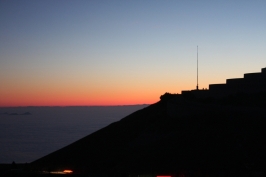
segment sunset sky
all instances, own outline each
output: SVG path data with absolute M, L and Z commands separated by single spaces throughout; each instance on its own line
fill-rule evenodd
M 208 88 L 208 84 L 219 83 L 224 83 L 227 78 L 243 77 L 243 73 L 260 72 L 261 68 L 266 67 L 266 0 L 223 0 L 217 1 L 207 0 L 83 0 L 0 0 L 0 106 L 53 106 L 88 105 L 110 105 L 149 104 L 158 101 L 160 96 L 166 92 L 179 93 L 183 90 L 196 89 L 196 68 L 197 44 L 199 48 L 199 88 Z

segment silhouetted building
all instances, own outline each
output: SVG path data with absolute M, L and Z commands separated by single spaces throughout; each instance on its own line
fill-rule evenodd
M 227 79 L 225 84 L 210 84 L 209 86 L 209 90 L 198 90 L 182 91 L 182 94 L 187 94 L 191 93 L 197 97 L 222 97 L 227 96 L 232 94 L 243 93 L 252 93 L 265 92 L 266 90 L 266 68 L 262 68 L 260 73 L 248 73 L 244 74 L 244 78 L 235 78 Z

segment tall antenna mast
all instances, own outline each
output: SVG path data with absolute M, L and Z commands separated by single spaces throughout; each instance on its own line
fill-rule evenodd
M 197 83 L 196 90 L 198 90 L 198 45 L 197 48 Z

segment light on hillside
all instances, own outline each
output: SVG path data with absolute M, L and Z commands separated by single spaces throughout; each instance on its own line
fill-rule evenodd
M 65 170 L 63 171 L 65 174 L 69 174 L 74 172 L 71 170 Z

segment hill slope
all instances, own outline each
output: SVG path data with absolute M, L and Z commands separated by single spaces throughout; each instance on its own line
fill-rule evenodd
M 189 98 L 185 98 L 181 95 L 177 95 L 165 94 L 160 101 L 141 110 L 135 112 L 119 121 L 114 123 L 63 148 L 31 163 L 31 168 L 38 171 L 47 170 L 72 169 L 75 173 L 88 174 L 98 174 L 111 175 L 120 174 L 171 173 L 175 174 L 181 171 L 195 171 L 199 169 L 208 173 L 228 172 L 245 173 L 256 170 L 263 170 L 266 164 L 265 141 L 266 130 L 265 127 L 266 123 L 265 108 L 263 104 L 259 106 L 250 106 L 245 99 L 244 104 L 241 98 L 228 98 L 221 101 L 200 100 Z

